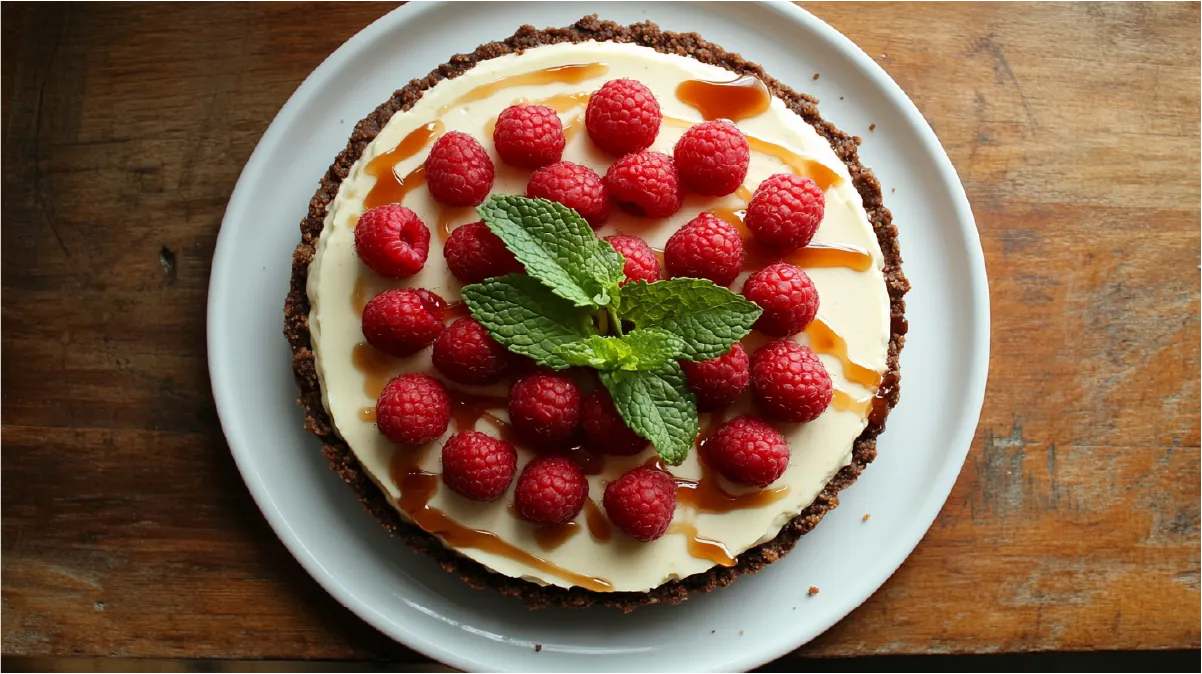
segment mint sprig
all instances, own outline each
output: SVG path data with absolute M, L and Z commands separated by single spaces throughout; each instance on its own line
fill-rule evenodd
M 508 195 L 494 195 L 477 209 L 484 222 L 526 268 L 528 274 L 542 282 L 554 293 L 580 307 L 603 307 L 610 304 L 623 275 L 624 260 L 609 243 L 597 239 L 588 223 L 574 210 L 552 201 Z
M 695 442 L 699 428 L 695 398 L 678 360 L 705 361 L 728 353 L 732 345 L 748 334 L 762 310 L 746 299 L 705 279 L 682 278 L 651 283 L 640 281 L 622 287 L 624 259 L 608 243 L 597 239 L 586 221 L 577 212 L 554 202 L 511 195 L 495 195 L 477 209 L 486 224 L 525 267 L 528 274 L 511 274 L 464 287 L 461 293 L 473 316 L 508 350 L 531 357 L 540 365 L 556 369 L 580 366 L 596 369 L 623 419 L 632 430 L 652 442 L 665 462 L 678 466 Z
M 658 369 L 649 371 L 614 370 L 600 372 L 600 379 L 610 393 L 617 409 L 630 428 L 653 444 L 662 459 L 670 465 L 678 465 L 683 462 L 694 443 L 700 430 L 694 394 L 687 387 L 684 373 L 679 363 L 672 361 Z
M 513 352 L 531 357 L 540 364 L 556 369 L 568 368 L 570 364 L 555 354 L 561 345 L 578 342 L 596 334 L 596 328 L 592 321 L 593 314 L 588 310 L 575 307 L 554 295 L 550 290 L 528 275 L 511 274 L 506 276 L 490 278 L 481 283 L 465 286 L 461 291 L 464 300 L 476 320 L 487 329 L 496 340 Z
M 635 329 L 621 336 L 591 336 L 582 340 L 563 344 L 556 348 L 554 354 L 572 365 L 589 367 L 601 370 L 651 370 L 679 357 L 685 348 L 685 342 L 677 336 L 660 328 Z
M 686 360 L 697 361 L 713 359 L 726 354 L 734 343 L 746 336 L 762 312 L 756 304 L 706 279 L 678 278 L 649 284 L 642 281 L 629 284 L 622 289 L 622 318 L 640 328 L 659 328 L 679 336 L 684 342 L 683 356 Z

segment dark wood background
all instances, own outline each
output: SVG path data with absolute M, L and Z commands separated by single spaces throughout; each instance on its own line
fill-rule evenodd
M 7 656 L 421 660 L 383 638 L 327 597 L 288 555 L 259 514 L 238 476 L 218 425 L 206 372 L 204 307 L 211 254 L 228 196 L 263 130 L 303 78 L 346 39 L 390 8 L 382 5 L 3 5 L 2 442 L 3 653 Z M 974 208 L 990 273 L 993 328 L 989 392 L 971 453 L 944 511 L 911 558 L 866 605 L 800 652 L 801 656 L 1199 648 L 1199 83 L 1199 4 L 810 5 L 874 57 L 915 101 L 951 154 Z

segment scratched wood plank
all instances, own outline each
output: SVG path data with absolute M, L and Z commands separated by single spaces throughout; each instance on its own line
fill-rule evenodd
M 2 360 L 2 648 L 5 655 L 422 660 L 378 635 L 325 595 L 280 546 L 242 486 L 217 424 L 205 370 L 204 311 L 209 261 L 228 194 L 261 133 L 299 82 L 344 40 L 388 9 L 385 5 L 216 5 L 4 6 L 3 14 Z M 993 325 L 990 388 L 970 457 L 944 511 L 915 553 L 876 596 L 799 655 L 1199 647 L 1199 9 L 1197 4 L 816 5 L 810 8 L 872 54 L 914 99 L 947 148 L 972 201 L 990 272 Z M 871 144 L 878 129 L 851 129 Z

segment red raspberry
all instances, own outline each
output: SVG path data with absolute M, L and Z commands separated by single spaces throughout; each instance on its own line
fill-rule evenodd
M 539 371 L 518 380 L 511 389 L 508 407 L 511 423 L 515 429 L 526 438 L 543 446 L 561 446 L 573 439 L 580 425 L 581 409 L 581 398 L 577 386 L 571 379 L 544 371 Z
M 676 483 L 670 475 L 664 471 L 637 466 L 606 486 L 603 499 L 604 508 L 611 522 L 628 535 L 640 541 L 647 542 L 657 539 L 666 533 L 672 520 L 676 506 Z
M 505 493 L 516 474 L 517 454 L 513 444 L 476 431 L 469 430 L 453 434 L 443 446 L 441 454 L 442 479 L 450 489 L 473 501 L 494 501 Z
M 681 181 L 687 188 L 702 195 L 721 196 L 731 194 L 741 186 L 748 172 L 750 153 L 748 141 L 734 124 L 726 120 L 715 120 L 696 125 L 686 131 L 674 147 L 674 157 Z
M 822 191 L 812 179 L 788 174 L 775 174 L 766 179 L 756 188 L 746 210 L 745 223 L 757 241 L 777 249 L 790 250 L 803 247 L 809 244 L 823 219 L 824 209 L 824 196 Z
M 770 265 L 748 277 L 744 283 L 743 292 L 744 296 L 761 307 L 764 311 L 753 327 L 767 335 L 782 337 L 799 333 L 815 318 L 819 305 L 819 297 L 813 282 L 803 270 L 790 264 L 781 262 Z
M 509 353 L 506 348 L 496 342 L 486 329 L 469 316 L 458 320 L 444 330 L 434 344 L 432 355 L 433 364 L 444 375 L 455 382 L 468 385 L 481 385 L 494 383 L 503 377 L 509 365 Z
M 755 352 L 751 359 L 751 380 L 754 400 L 765 414 L 780 421 L 789 422 L 809 422 L 820 416 L 827 408 L 831 402 L 833 394 L 830 376 L 816 354 L 808 347 L 787 339 L 781 339 L 769 343 Z
M 518 514 L 522 519 L 541 526 L 560 524 L 570 521 L 580 512 L 588 493 L 589 485 L 581 469 L 568 458 L 561 456 L 547 456 L 534 459 L 525 466 L 518 480 L 515 492 L 515 503 Z
M 404 278 L 414 275 L 423 268 L 428 255 L 430 235 L 429 229 L 412 210 L 398 204 L 389 204 L 370 209 L 359 218 L 354 231 L 354 243 L 356 252 L 363 263 L 378 274 L 390 278 Z
M 365 305 L 362 318 L 362 331 L 368 344 L 382 352 L 397 357 L 408 356 L 430 345 L 442 332 L 446 304 L 437 294 L 424 289 L 392 289 L 376 296 Z
M 608 391 L 599 385 L 583 402 L 582 423 L 589 448 L 598 453 L 625 456 L 631 456 L 639 453 L 648 446 L 648 441 L 630 429 L 617 410 Z
M 596 145 L 606 152 L 615 155 L 641 151 L 653 143 L 660 129 L 662 118 L 660 107 L 652 92 L 645 86 L 637 81 L 620 79 L 607 82 L 590 97 L 586 112 L 586 126 L 590 137 Z
M 741 344 L 735 343 L 728 353 L 717 358 L 700 362 L 680 361 L 689 384 L 696 397 L 699 411 L 712 411 L 727 407 L 734 402 L 746 388 L 750 380 L 749 359 L 745 350 Z
M 441 437 L 449 425 L 451 412 L 451 400 L 442 383 L 429 375 L 421 374 L 409 374 L 394 378 L 387 383 L 377 400 L 376 415 L 377 427 L 385 437 L 397 443 L 416 446 L 425 444 Z
M 531 176 L 526 189 L 526 196 L 532 198 L 544 198 L 561 204 L 575 210 L 595 229 L 600 227 L 608 218 L 610 210 L 609 196 L 604 181 L 591 168 L 570 162 L 562 161 L 536 170 Z
M 650 283 L 662 279 L 662 273 L 659 261 L 654 252 L 643 239 L 633 236 L 615 235 L 605 238 L 625 259 L 624 268 L 625 278 L 620 285 L 625 285 L 630 282 L 641 280 Z
M 547 106 L 520 104 L 505 108 L 498 117 L 493 134 L 494 146 L 502 161 L 513 166 L 532 169 L 560 161 L 564 149 L 565 141 L 562 124 L 556 111 Z
M 784 436 L 769 424 L 750 416 L 740 416 L 724 424 L 700 446 L 704 462 L 734 483 L 765 487 L 775 481 L 783 474 L 789 463 L 790 449 Z
M 457 227 L 451 233 L 444 246 L 443 251 L 448 267 L 457 280 L 464 284 L 478 283 L 488 278 L 507 274 L 524 272 L 524 267 L 506 247 L 500 238 L 490 230 L 483 222 L 479 221 Z
M 738 231 L 732 226 L 709 213 L 701 213 L 671 236 L 665 246 L 664 259 L 670 277 L 685 277 L 706 278 L 721 286 L 730 286 L 742 269 L 744 258 L 744 250 Z
M 488 154 L 477 140 L 465 133 L 453 131 L 445 134 L 435 141 L 424 164 L 426 182 L 431 195 L 439 203 L 450 206 L 477 206 L 485 200 L 492 187 L 494 179 L 494 166 Z
M 683 198 L 674 161 L 668 156 L 658 152 L 647 151 L 623 156 L 608 169 L 605 180 L 610 196 L 620 207 L 631 213 L 652 218 L 666 218 L 679 210 Z

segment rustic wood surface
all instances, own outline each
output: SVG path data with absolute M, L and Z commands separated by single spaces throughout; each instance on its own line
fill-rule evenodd
M 227 198 L 263 130 L 302 79 L 342 42 L 389 8 L 377 5 L 5 5 L 3 9 L 2 472 L 3 654 L 9 655 L 421 660 L 373 631 L 328 597 L 296 564 L 268 528 L 239 478 L 218 425 L 206 372 L 204 307 L 211 255 Z M 990 274 L 994 334 L 989 390 L 972 451 L 944 511 L 913 555 L 874 597 L 799 655 L 1199 648 L 1199 4 L 972 5 L 815 5 L 810 8 L 872 54 L 916 102 L 950 153 L 973 204 Z

